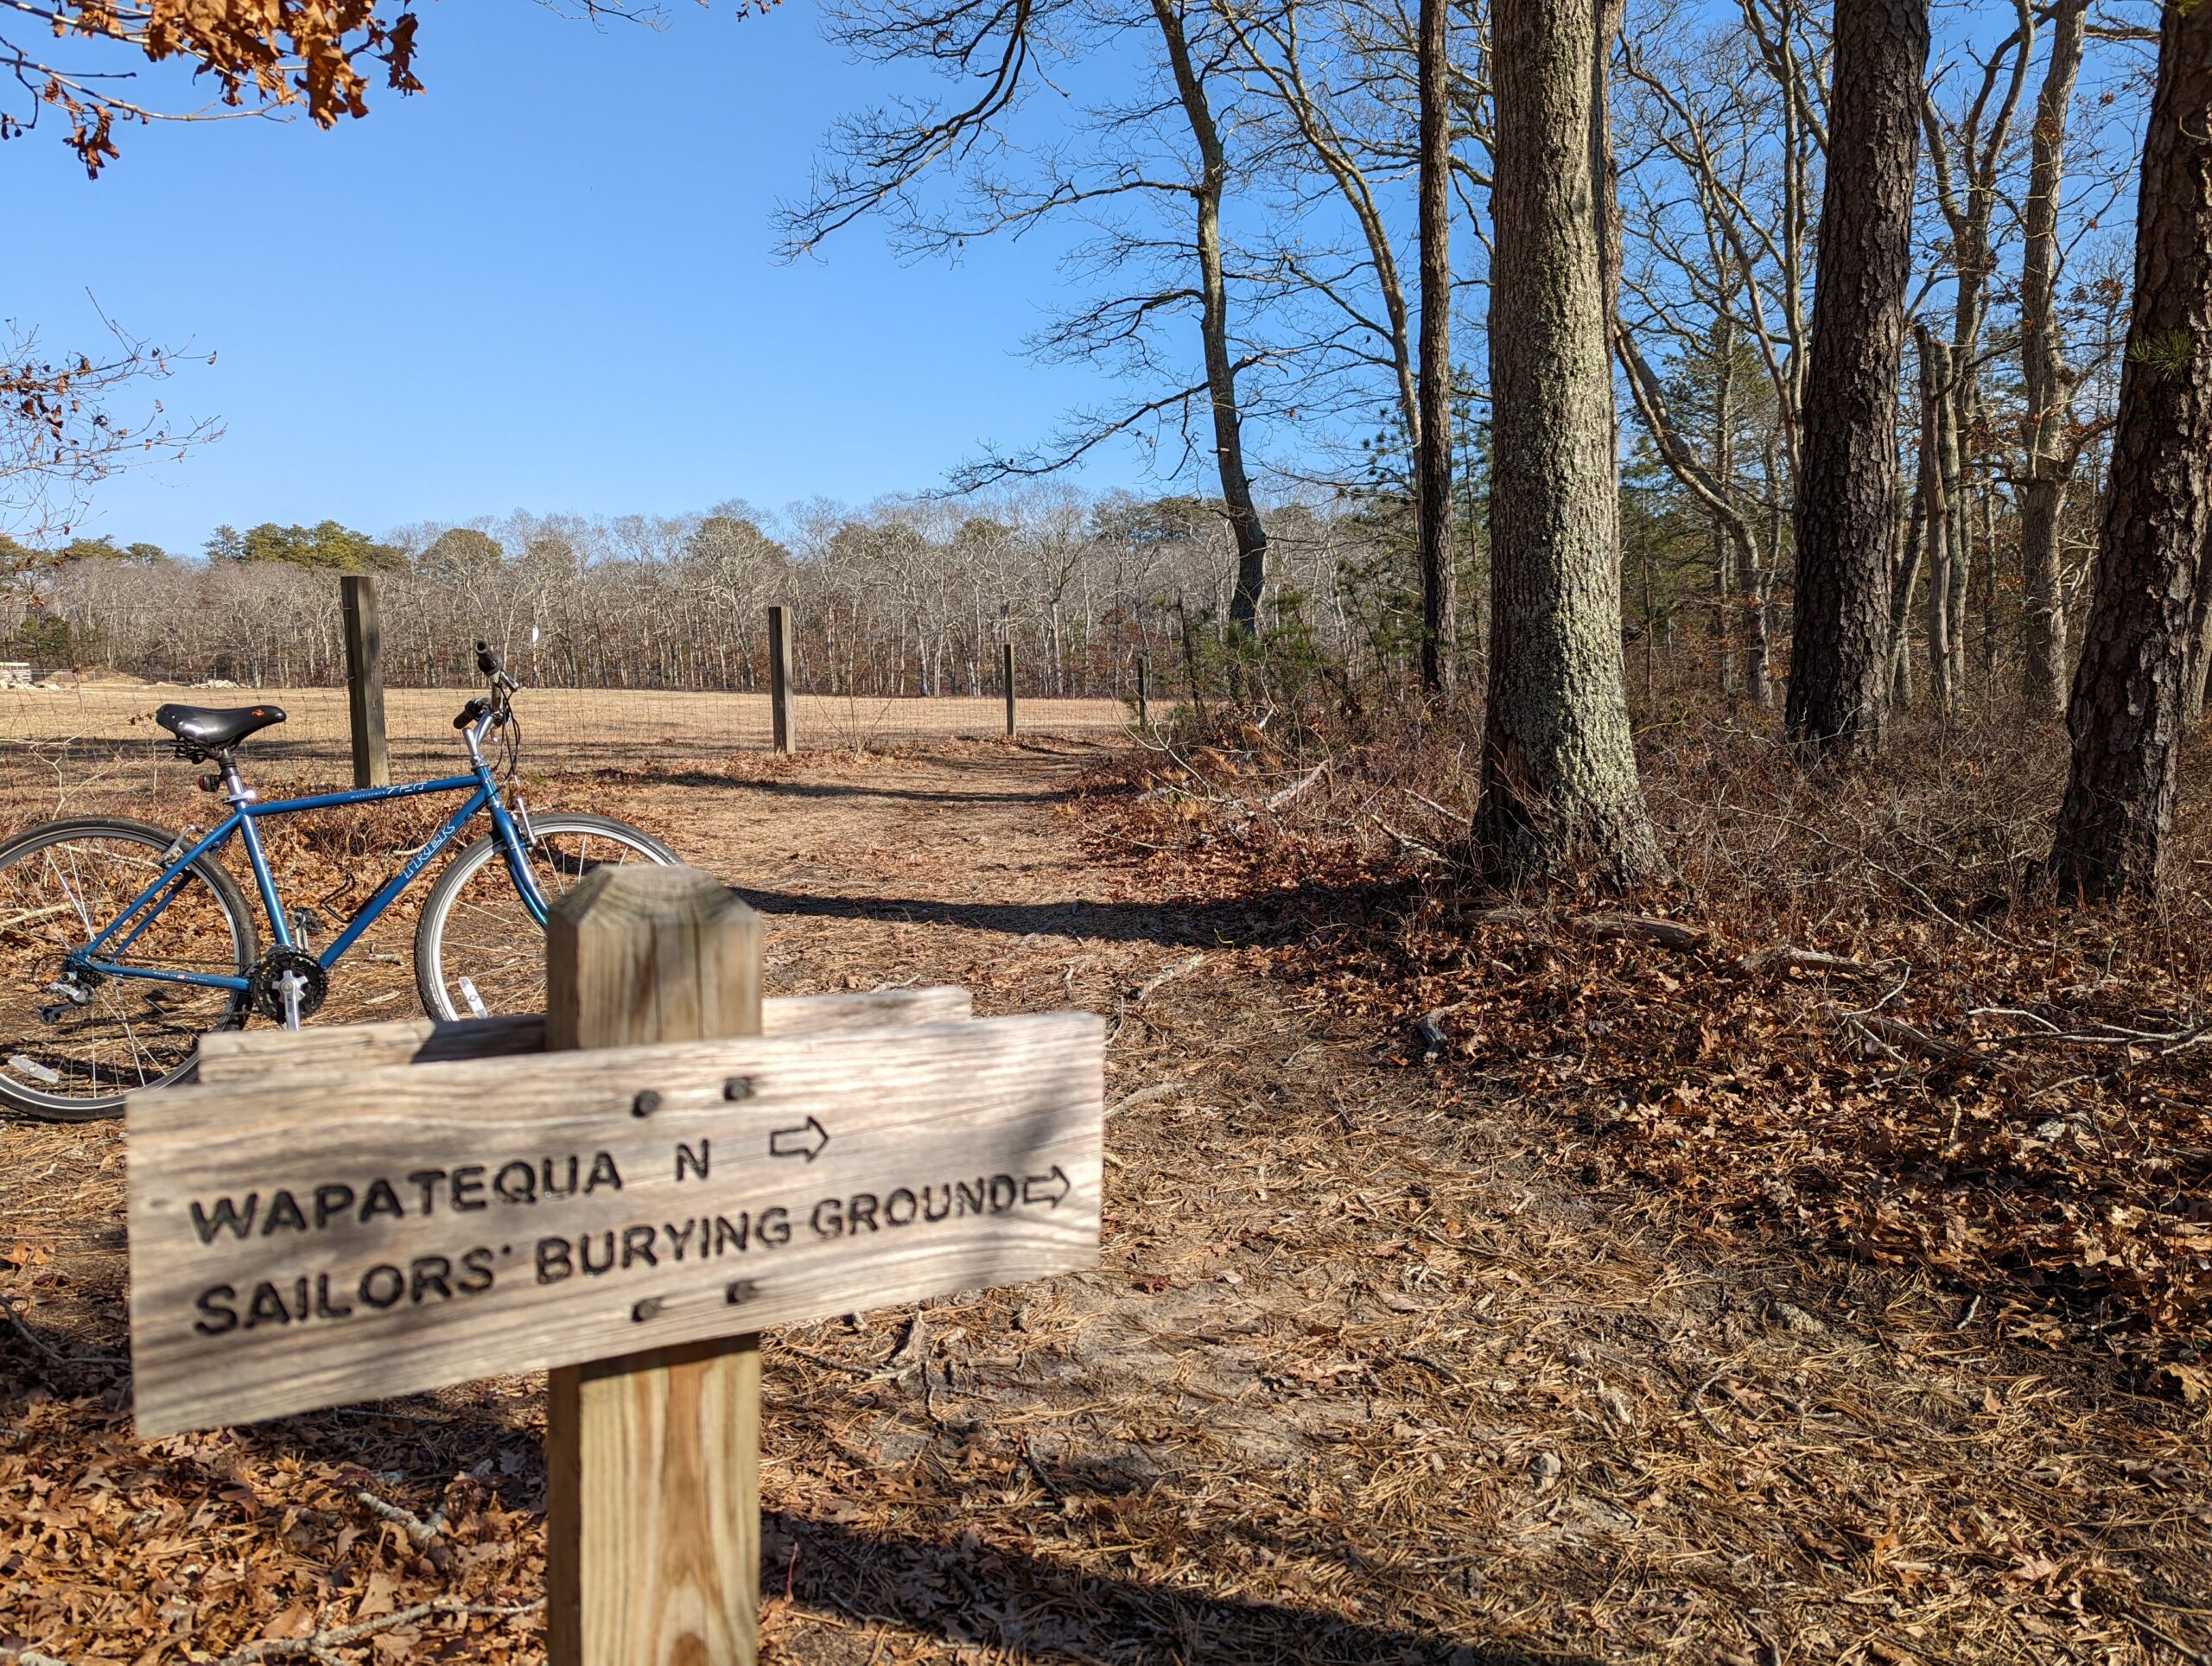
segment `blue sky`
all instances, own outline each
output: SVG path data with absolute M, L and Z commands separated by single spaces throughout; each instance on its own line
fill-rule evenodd
M 91 299 L 138 335 L 217 354 L 161 390 L 173 415 L 220 417 L 227 435 L 182 463 L 137 470 L 99 486 L 84 530 L 194 550 L 213 525 L 335 518 L 368 530 L 509 512 L 676 512 L 737 496 L 769 508 L 821 494 L 849 501 L 935 485 L 985 438 L 1017 445 L 1039 437 L 1098 388 L 1082 371 L 1034 366 L 1017 351 L 1052 298 L 1056 251 L 1044 241 L 976 247 L 962 265 L 900 264 L 872 226 L 849 231 L 817 260 L 778 264 L 771 213 L 804 188 L 814 149 L 831 117 L 884 91 L 881 72 L 843 61 L 804 3 L 744 19 L 677 2 L 663 31 L 568 21 L 524 0 L 446 0 L 423 7 L 421 97 L 375 99 L 370 118 L 329 131 L 258 120 L 125 131 L 121 160 L 90 182 L 49 126 L 0 148 L 10 233 L 0 258 L 0 309 L 56 349 L 99 339 Z M 1088 485 L 1135 483 L 1139 461 L 1128 452 L 1094 462 Z

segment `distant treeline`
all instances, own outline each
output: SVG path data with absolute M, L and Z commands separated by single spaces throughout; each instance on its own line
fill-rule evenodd
M 387 680 L 394 685 L 459 685 L 474 679 L 473 639 L 493 639 L 523 681 L 577 687 L 752 690 L 766 686 L 765 608 L 776 602 L 793 608 L 797 680 L 806 691 L 880 696 L 988 694 L 997 687 L 999 644 L 1014 641 L 1025 693 L 1079 696 L 1122 693 L 1137 654 L 1149 654 L 1160 678 L 1208 654 L 1234 578 L 1233 542 L 1217 508 L 1196 499 L 1089 498 L 1044 486 L 987 504 L 899 499 L 856 512 L 816 506 L 774 521 L 737 504 L 702 515 L 598 519 L 522 515 L 464 526 L 425 524 L 375 540 L 338 525 L 219 531 L 200 559 L 177 559 L 150 545 L 82 541 L 0 599 L 0 638 L 42 667 L 92 666 L 185 684 L 220 677 L 250 687 L 334 684 L 344 676 L 338 572 L 371 570 L 378 575 Z M 1410 630 L 1408 580 L 1388 554 L 1393 537 L 1360 515 L 1288 506 L 1271 515 L 1275 623 L 1343 660 L 1395 658 Z

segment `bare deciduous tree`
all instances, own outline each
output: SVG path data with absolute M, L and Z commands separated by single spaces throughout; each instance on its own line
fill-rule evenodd
M 2024 234 L 2020 306 L 2020 346 L 2024 402 L 2021 493 L 2021 559 L 2028 629 L 2024 645 L 2023 699 L 2030 714 L 2050 717 L 2063 709 L 2068 634 L 2063 589 L 2061 515 L 2082 442 L 2071 402 L 2075 377 L 2068 364 L 2056 301 L 2061 258 L 2059 231 L 2068 124 L 2082 62 L 2089 0 L 2056 0 L 2050 16 L 2049 54 L 2037 98 L 2026 198 L 2022 211 Z
M 171 355 L 109 323 L 111 344 L 97 357 L 83 353 L 50 356 L 41 351 L 35 336 L 10 328 L 0 348 L 0 532 L 23 533 L 41 541 L 66 541 L 90 488 L 120 468 L 177 455 L 220 436 L 219 425 L 209 420 L 180 423 L 168 417 L 157 399 L 146 396 L 146 415 L 133 421 L 114 409 L 126 394 L 169 377 Z
M 1268 357 L 1237 330 L 1222 213 L 1240 171 L 1221 121 L 1220 100 L 1237 89 L 1228 68 L 1231 35 L 1212 11 L 1174 0 L 1148 0 L 1141 10 L 1087 10 L 1071 0 L 856 0 L 831 14 L 834 36 L 874 61 L 923 65 L 963 86 L 965 102 L 881 106 L 844 119 L 831 130 L 827 162 L 808 201 L 783 214 L 788 254 L 804 252 L 867 213 L 884 215 L 906 249 L 945 254 L 977 238 L 1021 232 L 1049 219 L 1071 216 L 1091 226 L 1096 237 L 1071 257 L 1073 269 L 1103 292 L 1064 315 L 1031 345 L 1042 355 L 1096 363 L 1141 380 L 1146 390 L 1131 403 L 1079 417 L 1070 432 L 1041 451 L 991 455 L 956 477 L 965 490 L 1063 469 L 1109 439 L 1163 424 L 1179 433 L 1181 453 L 1164 472 L 1175 475 L 1203 456 L 1210 459 L 1237 555 L 1229 614 L 1237 629 L 1255 630 L 1268 574 L 1267 536 L 1245 457 L 1249 373 Z M 1147 41 L 1154 80 L 1082 115 L 1077 143 L 1056 134 L 1023 149 L 1014 133 L 1041 53 L 1079 54 Z M 1196 312 L 1198 374 L 1189 378 L 1160 345 L 1167 326 Z M 956 200 L 938 200 L 940 181 Z

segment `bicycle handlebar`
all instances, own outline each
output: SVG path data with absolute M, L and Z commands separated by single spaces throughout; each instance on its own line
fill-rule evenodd
M 505 671 L 501 656 L 484 640 L 479 639 L 475 643 L 479 671 L 490 679 L 493 686 L 511 693 L 518 690 L 518 686 Z
M 478 670 L 490 680 L 492 695 L 471 698 L 453 722 L 455 730 L 468 730 L 491 716 L 496 725 L 504 725 L 507 720 L 506 696 L 519 690 L 519 686 L 505 670 L 501 655 L 482 639 L 475 641 Z

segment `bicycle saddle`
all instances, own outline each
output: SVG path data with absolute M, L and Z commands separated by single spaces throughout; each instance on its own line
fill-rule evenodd
M 168 703 L 157 709 L 154 715 L 156 723 L 184 743 L 212 752 L 226 751 L 254 732 L 287 721 L 283 709 L 268 703 L 244 709 L 213 709 Z

